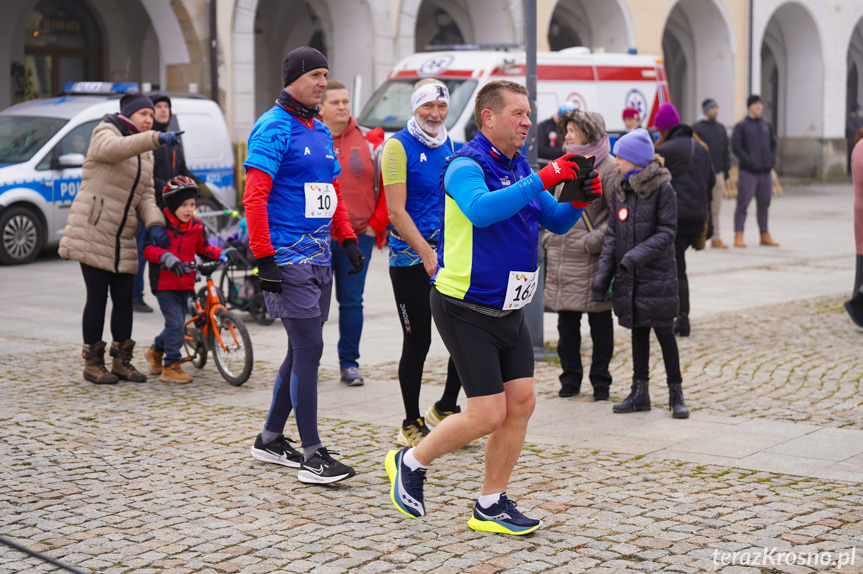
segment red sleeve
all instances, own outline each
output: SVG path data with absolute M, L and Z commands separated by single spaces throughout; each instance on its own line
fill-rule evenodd
M 217 260 L 221 257 L 222 249 L 219 247 L 215 246 L 211 244 L 204 238 L 203 243 L 197 252 L 200 255 L 208 258 L 213 260 Z
M 243 201 L 249 236 L 249 246 L 253 254 L 257 258 L 273 255 L 275 251 L 272 245 L 269 231 L 267 205 L 269 193 L 272 187 L 272 179 L 267 173 L 251 166 L 247 173 Z
M 340 192 L 340 186 L 337 177 L 333 182 L 337 197 L 337 206 L 334 214 L 330 233 L 332 238 L 341 244 L 346 239 L 352 238 L 356 240 L 358 238 L 352 228 L 345 205 Z
M 369 221 L 369 224 L 376 233 L 377 246 L 380 250 L 386 244 L 387 236 L 387 228 L 390 223 L 387 207 L 386 198 L 383 187 L 382 177 L 381 176 L 380 187 L 380 191 L 376 208 L 372 216 Z
M 155 245 L 147 245 L 144 249 L 144 256 L 147 261 L 154 263 L 159 263 L 161 255 L 168 251 Z

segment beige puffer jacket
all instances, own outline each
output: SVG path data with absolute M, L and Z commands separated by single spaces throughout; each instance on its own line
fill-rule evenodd
M 603 198 L 591 202 L 578 222 L 564 236 L 545 232 L 541 244 L 546 250 L 546 260 L 547 268 L 543 303 L 546 308 L 555 311 L 565 311 L 598 312 L 612 309 L 612 300 L 607 297 L 603 302 L 591 301 L 591 287 L 602 247 L 609 215 L 610 193 L 610 183 L 617 172 L 613 156 L 608 155 L 594 168 L 599 172 L 603 187 Z M 563 185 L 556 189 L 555 196 L 559 195 Z M 585 244 L 590 250 L 589 254 L 585 249 Z
M 156 203 L 153 184 L 153 150 L 159 147 L 158 132 L 154 131 L 128 135 L 127 129 L 114 115 L 106 115 L 93 131 L 89 149 L 82 170 L 82 182 L 70 210 L 58 251 L 61 257 L 81 262 L 87 265 L 115 273 L 135 274 L 138 267 L 138 256 L 135 238 L 139 225 L 138 214 L 147 228 L 165 225 L 164 217 Z

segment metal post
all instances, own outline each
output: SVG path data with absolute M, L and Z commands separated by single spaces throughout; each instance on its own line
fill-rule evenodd
M 217 0 L 210 0 L 209 5 L 210 46 L 209 54 L 210 60 L 211 99 L 219 104 L 218 67 L 218 44 L 217 21 Z
M 539 119 L 536 114 L 537 110 L 536 102 L 537 86 L 537 15 L 536 0 L 524 0 L 524 30 L 526 61 L 526 85 L 531 108 L 532 125 L 530 129 L 526 143 L 526 156 L 529 163 L 534 170 L 538 169 L 537 127 Z M 547 353 L 544 345 L 543 306 L 545 264 L 543 251 L 538 240 L 536 245 L 539 276 L 535 293 L 531 303 L 525 307 L 526 318 L 531 334 L 536 360 L 545 360 Z M 541 239 L 543 231 L 541 228 L 539 236 Z

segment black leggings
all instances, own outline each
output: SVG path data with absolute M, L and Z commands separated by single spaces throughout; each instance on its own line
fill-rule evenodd
M 102 341 L 108 294 L 110 289 L 112 308 L 110 329 L 114 341 L 121 342 L 131 339 L 133 320 L 133 290 L 135 275 L 124 273 L 114 273 L 100 269 L 81 263 L 81 268 L 87 291 L 86 303 L 84 308 L 82 326 L 84 344 L 91 345 Z
M 667 327 L 657 327 L 653 328 L 661 347 L 668 383 L 682 383 L 682 378 L 680 370 L 678 348 L 672 326 Z M 633 376 L 635 380 L 649 381 L 650 327 L 638 327 L 632 329 Z
M 414 420 L 420 417 L 419 398 L 425 359 L 431 344 L 432 328 L 432 317 L 429 299 L 431 287 L 429 278 L 423 264 L 404 267 L 389 267 L 397 309 L 398 316 L 403 335 L 403 343 L 398 372 L 399 379 L 407 420 Z M 454 364 L 450 356 L 447 369 L 447 377 L 444 392 L 438 404 L 440 410 L 454 410 L 456 406 L 461 384 Z

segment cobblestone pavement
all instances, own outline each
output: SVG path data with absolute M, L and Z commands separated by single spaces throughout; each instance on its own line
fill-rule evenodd
M 0 422 L 0 533 L 77 567 L 105 573 L 432 572 L 436 573 L 609 572 L 807 572 L 837 567 L 716 565 L 717 553 L 772 547 L 800 552 L 856 552 L 856 563 L 840 572 L 863 572 L 863 491 L 860 483 L 821 480 L 537 444 L 526 444 L 508 491 L 524 511 L 543 520 L 543 528 L 523 539 L 475 532 L 465 526 L 481 482 L 482 444 L 473 445 L 433 464 L 426 486 L 428 517 L 407 520 L 391 506 L 382 460 L 392 441 L 392 428 L 324 419 L 321 434 L 359 474 L 342 486 L 321 487 L 300 484 L 292 470 L 252 461 L 247 450 L 261 423 L 261 410 L 206 403 L 215 394 L 240 396 L 249 389 L 266 389 L 277 366 L 261 363 L 246 387 L 229 387 L 208 364 L 190 386 L 173 386 L 158 382 L 100 387 L 83 382 L 76 350 L 42 342 L 46 351 L 27 357 L 0 353 Z M 861 429 L 861 333 L 844 317 L 840 299 L 823 298 L 706 318 L 694 323 L 692 337 L 679 340 L 687 400 L 694 412 L 798 422 Z M 612 370 L 616 397 L 623 396 L 631 367 L 628 332 L 620 330 Z M 54 572 L 54 568 L 0 546 L 0 572 Z M 536 389 L 540 401 L 556 399 L 558 366 L 539 364 Z M 395 363 L 368 369 L 367 378 L 394 378 Z M 653 382 L 665 379 L 657 343 L 651 361 Z M 664 405 L 663 385 L 654 384 L 653 404 Z M 446 367 L 440 360 L 428 371 L 430 380 Z M 322 379 L 337 378 L 337 372 L 322 371 Z

